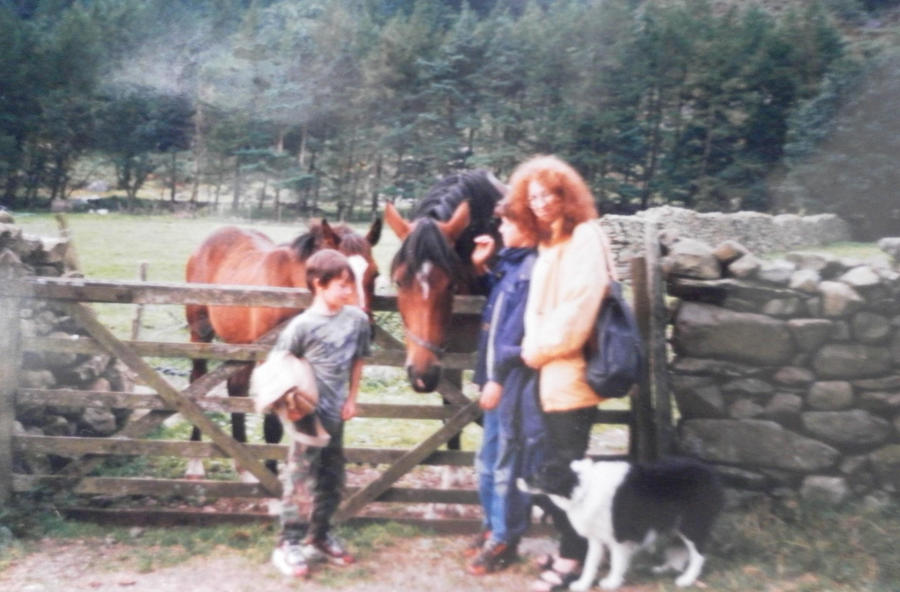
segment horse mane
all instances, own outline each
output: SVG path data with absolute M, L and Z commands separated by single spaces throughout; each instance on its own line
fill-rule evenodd
M 481 169 L 448 174 L 431 187 L 416 207 L 412 215 L 413 219 L 428 217 L 442 221 L 448 221 L 462 201 L 469 200 L 471 221 L 469 227 L 482 234 L 496 229 L 493 213 L 496 204 L 502 196 L 497 188 L 490 180 L 488 171 Z
M 305 262 L 312 254 L 316 252 L 321 241 L 321 232 L 316 232 L 311 226 L 310 230 L 300 235 L 290 244 L 290 248 L 295 252 L 301 261 Z
M 332 228 L 340 241 L 340 250 L 348 255 L 359 255 L 368 256 L 371 251 L 371 247 L 365 237 L 357 233 L 351 228 L 344 224 L 339 225 Z
M 490 234 L 499 242 L 498 221 L 494 215 L 495 205 L 503 197 L 496 185 L 492 182 L 488 170 L 476 169 L 451 174 L 446 176 L 433 185 L 417 205 L 412 216 L 412 220 L 429 218 L 441 221 L 449 220 L 456 209 L 464 200 L 468 201 L 470 209 L 470 222 L 456 240 L 454 247 L 457 257 L 462 263 L 463 269 L 468 265 L 474 245 L 474 238 L 479 235 Z
M 315 223 L 310 226 L 308 231 L 300 235 L 290 244 L 290 248 L 295 251 L 300 260 L 305 262 L 313 253 L 322 248 L 324 238 L 321 223 Z M 350 227 L 343 223 L 332 228 L 339 241 L 339 249 L 347 255 L 354 255 L 358 254 L 368 256 L 371 250 L 366 238 L 358 234 Z
M 410 234 L 406 237 L 392 260 L 391 269 L 392 277 L 399 266 L 404 265 L 403 274 L 397 280 L 399 285 L 406 286 L 414 279 L 416 271 L 427 261 L 443 269 L 452 277 L 459 277 L 462 273 L 462 263 L 456 252 L 450 247 L 434 219 L 426 217 L 419 220 Z

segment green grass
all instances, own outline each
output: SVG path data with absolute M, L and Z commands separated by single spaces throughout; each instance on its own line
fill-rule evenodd
M 873 243 L 864 243 L 845 241 L 825 245 L 812 247 L 807 247 L 795 249 L 797 251 L 821 253 L 841 258 L 850 258 L 868 262 L 875 261 L 888 261 L 889 257 L 885 252 L 880 249 Z M 771 259 L 783 257 L 787 252 L 773 252 L 765 255 L 765 259 Z

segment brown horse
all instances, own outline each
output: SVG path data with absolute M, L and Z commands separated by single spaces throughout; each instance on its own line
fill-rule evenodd
M 345 225 L 331 226 L 324 219 L 289 244 L 279 245 L 260 232 L 232 227 L 225 227 L 211 234 L 189 258 L 186 270 L 186 282 L 213 284 L 307 288 L 305 268 L 307 258 L 322 248 L 334 248 L 348 256 L 356 277 L 358 303 L 370 316 L 377 268 L 371 249 L 380 239 L 381 219 L 376 217 L 364 238 Z M 192 342 L 211 342 L 215 336 L 227 343 L 242 344 L 251 343 L 283 321 L 297 314 L 299 310 L 286 308 L 186 305 L 186 316 Z M 248 364 L 227 380 L 228 396 L 246 396 L 253 365 Z M 268 415 L 263 422 L 266 442 L 275 443 L 281 440 L 282 426 L 276 417 Z M 244 414 L 232 413 L 232 435 L 238 442 L 246 442 Z M 191 375 L 191 383 L 207 372 L 206 360 L 194 359 Z M 189 462 L 187 476 L 200 478 L 204 473 L 202 464 L 197 458 Z M 200 440 L 200 431 L 195 426 L 191 440 Z M 269 467 L 274 470 L 274 462 L 268 462 Z
M 407 351 L 406 368 L 411 386 L 416 392 L 431 392 L 436 388 L 441 372 L 440 358 L 448 347 L 458 351 L 472 351 L 475 341 L 463 344 L 448 343 L 447 336 L 451 320 L 453 296 L 457 294 L 482 294 L 483 289 L 475 274 L 470 258 L 474 245 L 474 237 L 481 234 L 493 234 L 499 243 L 493 211 L 505 188 L 492 174 L 482 170 L 463 172 L 446 177 L 433 186 L 417 206 L 410 221 L 405 220 L 391 203 L 386 206 L 385 221 L 403 243 L 392 261 L 391 276 L 397 287 L 397 305 L 404 323 Z

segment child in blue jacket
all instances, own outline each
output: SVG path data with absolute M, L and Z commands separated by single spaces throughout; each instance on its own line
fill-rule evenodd
M 479 496 L 484 513 L 483 530 L 466 551 L 469 561 L 467 571 L 475 576 L 490 573 L 503 568 L 515 559 L 519 540 L 529 525 L 531 504 L 529 495 L 517 490 L 516 478 L 526 476 L 535 470 L 544 458 L 545 429 L 537 391 L 537 372 L 525 365 L 520 355 L 520 346 L 524 333 L 524 316 L 532 265 L 536 256 L 537 225 L 530 210 L 513 211 L 508 202 L 500 201 L 495 212 L 501 219 L 499 230 L 504 245 L 489 273 L 485 264 L 496 248 L 490 235 L 477 237 L 472 261 L 490 287 L 489 296 L 483 312 L 474 382 L 480 387 L 480 403 L 484 411 L 482 445 L 476 458 L 476 467 L 479 478 Z

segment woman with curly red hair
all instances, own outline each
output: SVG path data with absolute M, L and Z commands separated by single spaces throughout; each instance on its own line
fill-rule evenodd
M 602 300 L 607 293 L 613 268 L 609 242 L 599 224 L 592 194 L 584 180 L 573 167 L 555 156 L 537 156 L 521 164 L 511 176 L 508 200 L 512 209 L 529 209 L 538 221 L 540 232 L 539 253 L 533 269 L 525 315 L 525 333 L 522 345 L 522 358 L 528 366 L 539 369 L 539 394 L 549 438 L 549 449 L 556 458 L 567 462 L 584 457 L 587 450 L 596 407 L 603 399 L 586 383 L 584 349 Z M 577 577 L 587 549 L 587 542 L 574 531 L 564 512 L 552 505 L 548 509 L 560 534 L 559 557 L 547 556 L 540 562 L 544 571 L 532 589 L 539 591 L 562 589 Z

